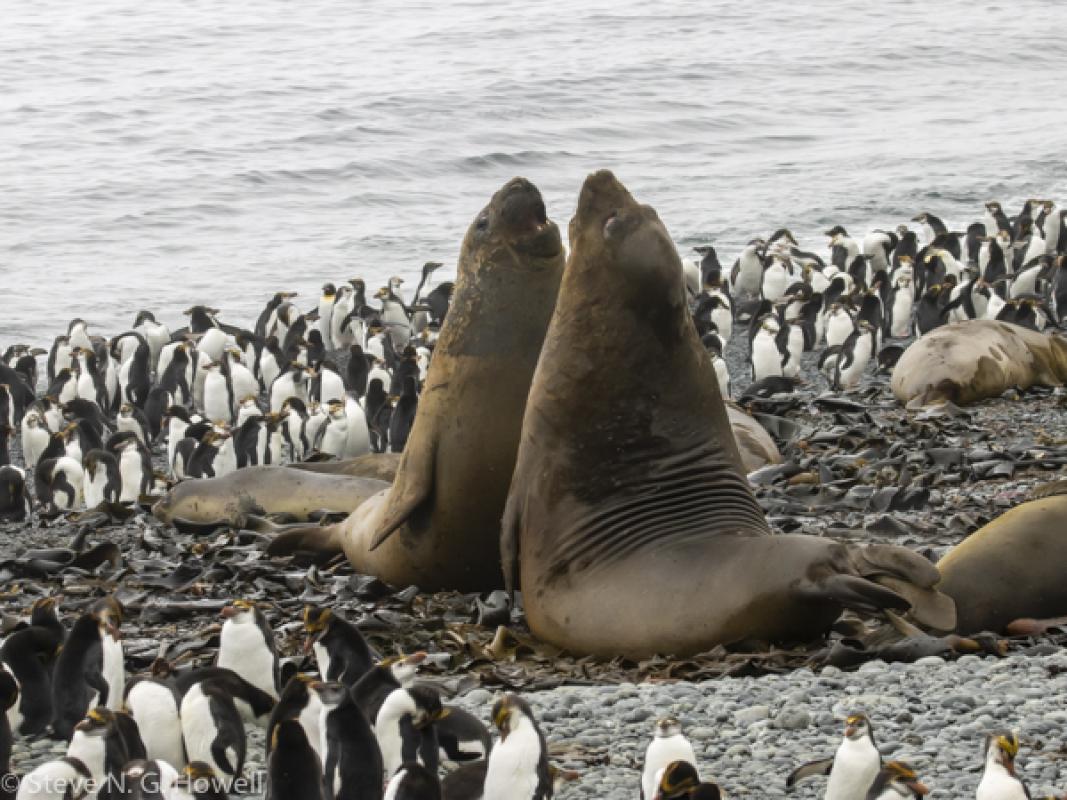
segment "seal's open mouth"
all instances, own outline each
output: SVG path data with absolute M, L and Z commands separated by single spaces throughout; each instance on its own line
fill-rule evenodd
M 562 247 L 556 225 L 548 219 L 546 207 L 540 193 L 534 185 L 524 179 L 516 178 L 502 190 L 504 196 L 500 205 L 499 220 L 505 225 L 514 246 L 518 249 L 531 254 L 544 257 L 552 257 L 558 254 Z

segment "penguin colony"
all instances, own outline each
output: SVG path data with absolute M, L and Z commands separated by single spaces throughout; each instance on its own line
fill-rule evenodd
M 266 728 L 265 796 L 275 800 L 331 798 L 491 799 L 552 798 L 562 783 L 577 776 L 550 765 L 545 737 L 527 702 L 515 693 L 498 695 L 490 712 L 496 740 L 475 716 L 443 703 L 437 690 L 416 677 L 426 653 L 379 659 L 356 626 L 326 608 L 309 605 L 303 611 L 304 652 L 312 654 L 318 674 L 292 671 L 283 684 L 274 632 L 257 604 L 239 599 L 224 608 L 216 665 L 180 670 L 160 656 L 145 674 L 126 680 L 121 641 L 122 607 L 110 596 L 94 602 L 75 619 L 69 631 L 60 620 L 54 597 L 35 601 L 28 618 L 0 646 L 0 795 L 23 800 L 58 797 L 221 798 L 263 788 L 243 772 L 248 753 L 245 723 Z M 882 762 L 870 720 L 862 713 L 847 717 L 843 739 L 832 757 L 801 765 L 786 778 L 787 789 L 806 779 L 827 775 L 825 800 L 906 800 L 929 792 L 909 766 L 899 761 Z M 675 718 L 658 719 L 642 765 L 639 796 L 645 800 L 715 800 L 726 795 L 722 786 L 701 778 L 694 749 Z M 1013 764 L 1021 746 L 1014 732 L 990 734 L 976 800 L 1025 800 L 1029 795 Z M 19 777 L 10 772 L 14 734 L 29 737 L 50 735 L 68 742 L 66 754 Z
M 59 620 L 56 598 L 44 598 L 1 645 L 0 769 L 9 774 L 12 737 L 50 735 L 69 742 L 66 757 L 42 765 L 0 795 L 19 798 L 78 797 L 110 776 L 159 787 L 159 792 L 124 795 L 104 784 L 98 797 L 216 798 L 245 791 L 246 722 L 267 728 L 267 798 L 551 797 L 568 774 L 549 766 L 544 736 L 523 698 L 504 694 L 491 709 L 497 742 L 475 717 L 443 705 L 436 691 L 415 681 L 422 654 L 381 660 L 355 627 L 326 609 L 307 607 L 302 624 L 319 673 L 282 676 L 273 634 L 256 604 L 239 600 L 226 607 L 216 666 L 180 672 L 160 658 L 148 674 L 126 681 L 120 632 L 123 610 L 112 597 L 84 608 L 68 628 Z M 0 366 L 0 519 L 17 520 L 102 506 L 114 512 L 185 478 L 219 476 L 244 466 L 403 451 L 452 286 L 428 284 L 438 263 L 430 262 L 410 302 L 403 297 L 401 278 L 393 278 L 368 302 L 363 280 L 325 286 L 316 307 L 301 311 L 290 292 L 274 294 L 251 330 L 222 322 L 213 307 L 193 306 L 186 327 L 172 332 L 146 310 L 137 315 L 132 329 L 107 339 L 90 334 L 87 322 L 76 318 L 50 348 L 44 381 L 38 377 L 40 350 L 19 344 L 6 348 Z M 745 246 L 728 274 L 711 246 L 696 248 L 701 261 L 684 265 L 694 319 L 728 397 L 731 382 L 721 354 L 737 323 L 747 326 L 752 380 L 797 378 L 801 354 L 822 347 L 819 365 L 833 389 L 854 388 L 874 358 L 889 367 L 901 348 L 883 345 L 962 319 L 1001 319 L 1038 330 L 1060 326 L 1067 311 L 1067 239 L 1063 214 L 1052 202 L 1031 200 L 1014 219 L 989 202 L 984 219 L 957 233 L 929 212 L 915 217 L 923 237 L 903 226 L 853 240 L 840 225 L 829 230 L 829 259 L 804 250 L 785 228 Z M 927 790 L 907 764 L 880 761 L 869 719 L 851 716 L 835 758 L 800 767 L 788 781 L 828 775 L 826 798 L 921 797 Z M 641 777 L 642 797 L 719 798 L 724 790 L 699 776 L 693 752 L 675 719 L 658 722 Z M 1020 744 L 1013 734 L 991 736 L 978 800 L 1026 796 L 1012 765 Z M 153 472 L 152 449 L 165 441 L 167 474 Z M 18 433 L 25 468 L 11 464 L 10 442 Z

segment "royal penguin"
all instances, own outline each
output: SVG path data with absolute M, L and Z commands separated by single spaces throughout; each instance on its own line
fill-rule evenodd
M 424 651 L 402 656 L 392 656 L 381 660 L 358 680 L 352 688 L 352 697 L 370 722 L 375 720 L 382 704 L 391 692 L 398 688 L 413 686 L 419 667 L 428 656 Z
M 278 695 L 279 664 L 273 631 L 261 609 L 254 602 L 239 599 L 226 606 L 221 613 L 225 621 L 221 630 L 217 661 L 217 666 L 230 669 L 259 689 L 277 699 Z
M 117 431 L 133 433 L 144 446 L 150 447 L 153 440 L 149 430 L 147 419 L 142 411 L 130 403 L 122 403 L 116 416 L 115 421 Z
M 891 278 L 892 284 L 886 309 L 885 330 L 888 337 L 895 338 L 906 338 L 910 336 L 912 331 L 912 312 L 914 305 L 915 291 L 910 257 L 905 257 L 900 267 L 895 270 Z
M 500 738 L 489 754 L 483 795 L 486 800 L 542 800 L 553 796 L 553 785 L 549 768 L 546 742 L 526 701 L 514 694 L 508 693 L 496 701 L 492 710 L 492 719 L 499 732 Z
M 100 786 L 106 775 L 107 738 L 112 726 L 102 715 L 94 714 L 85 717 L 72 726 L 65 757 L 43 763 L 22 778 L 16 800 L 59 800 L 63 798 L 80 798 L 88 796 L 91 787 Z
M 14 677 L 8 672 L 0 670 L 0 798 L 8 799 L 14 797 L 12 781 L 14 777 L 10 770 L 10 764 L 14 741 L 13 730 L 8 718 L 8 711 L 17 706 L 19 699 L 19 688 Z
M 641 797 L 645 800 L 651 800 L 655 796 L 659 775 L 672 762 L 680 760 L 696 765 L 696 758 L 692 745 L 683 733 L 681 725 L 675 717 L 666 717 L 658 720 L 655 725 L 653 738 L 646 750 L 641 779 Z
M 109 622 L 99 612 L 88 612 L 80 616 L 75 622 L 63 645 L 55 664 L 52 683 L 53 733 L 61 739 L 69 739 L 77 723 L 84 718 L 89 709 L 96 705 L 108 705 L 110 686 L 104 674 L 104 637 L 113 623 Z
M 324 426 L 322 440 L 318 449 L 324 454 L 339 459 L 345 457 L 348 438 L 348 421 L 344 399 L 329 400 L 326 406 L 327 420 Z
M 320 759 L 323 755 L 321 748 L 321 720 L 323 708 L 319 695 L 311 689 L 311 685 L 319 681 L 314 676 L 298 672 L 287 681 L 271 713 L 266 730 L 266 737 L 268 756 L 273 745 L 273 738 L 278 726 L 284 721 L 295 721 L 303 727 L 311 747 Z
M 41 410 L 36 407 L 31 407 L 23 416 L 20 423 L 21 445 L 25 467 L 31 474 L 35 469 L 41 455 L 47 447 L 51 432 Z
M 171 678 L 172 671 L 169 664 L 162 658 L 157 658 L 151 666 L 150 675 L 135 678 L 128 683 L 125 694 L 124 705 L 137 723 L 149 759 L 158 759 L 172 765 L 184 765 L 186 761 L 181 729 L 180 710 L 181 697 Z
M 896 761 L 887 762 L 878 773 L 869 791 L 866 796 L 866 800 L 919 800 L 930 791 L 927 786 L 920 782 L 914 769 L 902 762 Z
M 433 723 L 446 716 L 446 712 L 435 689 L 427 687 L 415 687 L 394 689 L 381 705 L 374 723 L 374 729 L 381 751 L 385 776 L 390 778 L 403 763 L 416 760 L 436 772 L 439 762 L 438 746 Z
M 1015 762 L 1019 749 L 1019 740 L 1015 733 L 998 733 L 987 736 L 985 744 L 985 760 L 983 773 L 976 792 L 976 800 L 1029 800 L 1030 792 L 1022 780 L 1016 775 Z
M 51 512 L 60 512 L 78 509 L 83 503 L 83 488 L 84 472 L 79 460 L 65 455 L 57 458 L 45 458 L 38 462 L 34 475 L 35 494 L 39 503 Z
M 174 787 L 181 775 L 171 763 L 162 759 L 135 759 L 128 762 L 122 771 L 121 778 L 126 789 L 122 800 L 173 800 L 175 793 Z
M 234 780 L 242 775 L 247 746 L 246 736 L 243 722 L 226 683 L 216 678 L 207 678 L 192 685 L 183 695 L 180 707 L 180 715 L 183 739 L 189 761 L 203 761 L 211 767 L 227 791 L 231 789 Z
M 408 762 L 402 765 L 389 781 L 385 791 L 383 800 L 441 800 L 442 794 L 441 784 L 436 773 L 417 763 Z
M 788 350 L 780 338 L 781 327 L 778 319 L 771 313 L 760 318 L 754 318 L 758 323 L 751 339 L 751 353 L 750 358 L 754 382 L 770 376 L 784 376 L 784 367 L 789 355 Z
M 318 319 L 316 323 L 326 350 L 335 350 L 332 333 L 332 318 L 337 297 L 337 289 L 333 283 L 327 283 L 323 285 L 318 304 Z
M 309 605 L 304 607 L 303 616 L 305 639 L 304 651 L 314 653 L 320 674 L 324 681 L 338 681 L 347 687 L 352 687 L 366 674 L 375 667 L 376 656 L 357 627 L 338 615 L 331 609 Z
M 142 495 L 148 494 L 152 486 L 153 472 L 150 452 L 135 435 L 126 435 L 125 440 L 114 441 L 125 434 L 118 434 L 108 442 L 108 449 L 114 453 L 118 460 L 118 465 L 121 482 L 121 491 L 119 501 L 123 503 L 136 503 Z
M 390 452 L 397 453 L 403 452 L 412 429 L 417 411 L 419 401 L 417 388 L 416 377 L 408 376 L 404 382 L 403 389 L 390 416 L 387 438 Z
M 159 385 L 170 393 L 177 404 L 187 406 L 193 401 L 194 367 L 196 360 L 196 351 L 191 342 L 178 342 L 171 346 L 165 347 L 160 356 L 160 370 Z
M 760 294 L 763 280 L 764 265 L 763 260 L 766 244 L 762 239 L 754 239 L 743 248 L 732 268 L 730 279 L 732 290 L 738 295 L 745 297 L 753 297 Z
M 355 702 L 350 690 L 336 682 L 316 682 L 309 688 L 318 695 L 322 708 L 321 724 L 323 773 L 328 794 L 338 800 L 380 800 L 385 777 L 381 752 L 372 726 Z
M 235 406 L 233 385 L 227 372 L 223 372 L 223 365 L 217 361 L 211 361 L 204 365 L 201 371 L 204 376 L 204 386 L 203 403 L 201 409 L 206 418 L 217 423 L 231 424 L 234 420 L 234 410 Z
M 305 403 L 307 399 L 306 386 L 307 368 L 294 361 L 289 363 L 286 368 L 270 385 L 269 402 L 269 411 L 274 412 L 281 412 L 286 401 L 291 398 L 296 398 Z
M 858 385 L 862 376 L 877 348 L 876 329 L 866 319 L 860 319 L 854 330 L 841 346 L 840 351 L 835 363 L 832 385 L 834 389 L 850 389 Z
M 19 689 L 19 702 L 8 710 L 6 715 L 12 729 L 25 736 L 32 736 L 43 733 L 53 718 L 52 677 L 54 664 L 66 636 L 66 630 L 56 615 L 57 598 L 53 597 L 36 599 L 31 608 L 29 626 L 14 631 L 7 636 L 0 647 L 0 663 L 5 671 L 13 676 Z
M 265 800 L 325 800 L 322 765 L 315 748 L 311 743 L 305 729 L 297 720 L 283 719 L 274 728 L 271 735 L 267 767 Z
M 111 504 L 118 503 L 121 495 L 122 485 L 118 459 L 111 453 L 102 449 L 94 449 L 85 454 L 83 461 L 84 478 L 83 487 L 86 508 L 93 509 L 104 503 Z
M 859 800 L 866 798 L 882 766 L 881 756 L 874 741 L 873 733 L 868 718 L 862 714 L 852 714 L 846 720 L 844 737 L 833 757 L 805 764 L 793 771 L 787 778 L 786 788 L 791 789 L 799 780 L 816 775 L 828 775 L 829 779 L 823 800 Z

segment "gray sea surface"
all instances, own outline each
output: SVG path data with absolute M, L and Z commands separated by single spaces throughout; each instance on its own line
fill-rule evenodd
M 824 228 L 840 222 L 856 235 L 930 210 L 958 228 L 981 215 L 983 200 L 1000 199 L 1013 214 L 1026 196 L 1067 198 L 1067 118 L 1062 110 L 1067 79 L 1067 4 L 1055 2 L 767 2 L 414 2 L 238 0 L 34 0 L 5 4 L 0 35 L 0 342 L 48 343 L 76 315 L 108 335 L 126 329 L 142 307 L 176 328 L 193 302 L 216 305 L 223 321 L 250 324 L 273 290 L 297 289 L 310 310 L 322 283 L 363 276 L 373 288 L 395 273 L 414 281 L 424 260 L 440 260 L 453 269 L 465 228 L 495 189 L 518 173 L 540 185 L 553 218 L 566 222 L 586 173 L 609 166 L 642 201 L 655 205 L 685 256 L 693 244 L 714 243 L 729 264 L 745 240 L 788 225 L 814 250 L 825 252 Z

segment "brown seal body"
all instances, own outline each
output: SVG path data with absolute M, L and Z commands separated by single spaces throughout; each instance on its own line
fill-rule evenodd
M 824 633 L 843 609 L 909 608 L 904 596 L 871 580 L 893 579 L 915 598 L 931 597 L 937 570 L 920 556 L 898 547 L 855 548 L 818 537 L 772 535 L 747 483 L 715 376 L 687 312 L 680 261 L 668 235 L 652 208 L 638 205 L 610 172 L 599 172 L 586 179 L 570 229 L 571 253 L 526 407 L 518 456 L 503 522 L 501 550 L 509 589 L 521 584 L 527 620 L 535 635 L 574 653 L 643 657 L 653 653 L 686 654 L 742 639 L 807 640 Z
M 154 515 L 165 522 L 213 523 L 230 521 L 241 515 L 287 514 L 306 519 L 313 512 L 326 511 L 338 513 L 350 513 L 367 499 L 381 492 L 388 484 L 374 479 L 300 471 L 274 466 L 256 466 L 243 468 L 217 478 L 183 480 L 152 507 Z
M 726 406 L 729 421 L 744 471 L 749 473 L 769 464 L 781 464 L 783 459 L 773 438 L 760 423 L 732 402 L 727 402 Z
M 1049 618 L 1067 615 L 1067 582 L 1064 565 L 1067 561 L 1067 495 L 1056 495 L 1026 502 L 1010 510 L 975 532 L 941 559 L 937 565 L 942 578 L 937 588 L 954 599 L 957 607 L 957 632 L 967 634 L 986 630 L 1000 633 L 1010 623 L 1021 618 Z
M 965 405 L 996 396 L 1013 387 L 1028 388 L 1035 385 L 1060 386 L 1067 378 L 1067 341 L 1054 335 L 1048 335 L 1005 322 L 993 320 L 970 320 L 940 327 L 924 335 L 908 347 L 894 367 L 890 385 L 899 402 L 905 405 L 927 405 L 949 401 L 958 405 Z
M 390 483 L 395 479 L 401 457 L 400 453 L 370 453 L 349 459 L 310 462 L 300 462 L 287 465 L 289 468 L 325 474 L 370 478 Z
M 320 539 L 325 547 L 339 542 L 355 569 L 395 585 L 417 585 L 424 589 L 483 590 L 502 586 L 499 552 L 499 524 L 510 481 L 527 394 L 562 275 L 563 251 L 557 227 L 547 219 L 538 189 L 524 179 L 515 178 L 498 191 L 469 228 L 462 247 L 454 296 L 435 348 L 414 424 L 391 489 L 376 496 L 335 527 L 287 532 L 273 543 L 270 553 L 309 548 L 308 536 Z

